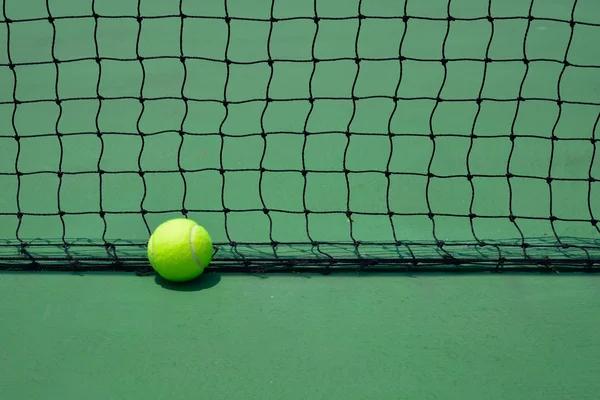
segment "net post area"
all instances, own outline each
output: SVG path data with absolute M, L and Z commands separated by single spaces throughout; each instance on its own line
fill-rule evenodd
M 208 229 L 214 241 L 214 256 L 209 271 L 480 271 L 527 270 L 596 272 L 600 267 L 600 158 L 598 148 L 600 109 L 600 59 L 595 38 L 600 37 L 600 2 L 569 0 L 553 6 L 541 1 L 395 1 L 272 0 L 211 2 L 134 0 L 119 2 L 96 0 L 74 4 L 56 0 L 27 4 L 14 0 L 3 1 L 0 18 L 0 270 L 113 271 L 151 272 L 146 253 L 148 237 L 159 224 L 171 218 L 190 218 Z

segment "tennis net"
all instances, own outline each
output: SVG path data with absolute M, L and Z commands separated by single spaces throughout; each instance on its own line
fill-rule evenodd
M 326 0 L 226 0 L 222 2 L 94 0 L 88 2 L 3 0 L 0 21 L 0 261 L 3 269 L 98 270 L 148 270 L 145 247 L 152 230 L 168 218 L 189 217 L 208 229 L 215 243 L 214 270 L 384 270 L 544 268 L 552 270 L 596 270 L 600 262 L 600 158 L 597 153 L 600 112 L 600 60 L 594 39 L 600 35 L 600 5 L 593 1 L 571 0 L 557 4 L 543 1 L 385 0 L 330 1 Z

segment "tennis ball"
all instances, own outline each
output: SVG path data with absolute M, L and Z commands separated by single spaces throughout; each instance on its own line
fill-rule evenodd
M 205 229 L 192 220 L 181 218 L 165 221 L 155 229 L 148 242 L 148 258 L 153 269 L 165 279 L 174 282 L 183 282 L 192 280 L 198 277 L 211 262 L 213 251 L 211 237 Z

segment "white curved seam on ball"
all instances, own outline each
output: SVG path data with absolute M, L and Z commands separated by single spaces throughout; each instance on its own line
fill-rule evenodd
M 190 233 L 190 245 L 192 252 L 193 257 L 196 264 L 199 268 L 202 268 L 202 266 L 199 260 L 198 259 L 196 252 L 195 247 L 193 240 L 195 230 L 197 229 L 198 225 L 194 225 L 191 230 Z

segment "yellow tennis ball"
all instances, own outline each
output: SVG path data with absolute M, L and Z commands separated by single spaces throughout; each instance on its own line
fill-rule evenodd
M 198 277 L 211 262 L 213 251 L 211 238 L 206 229 L 190 219 L 178 218 L 164 222 L 155 229 L 148 242 L 148 258 L 153 269 L 166 280 L 177 282 L 183 282 L 192 280 Z

